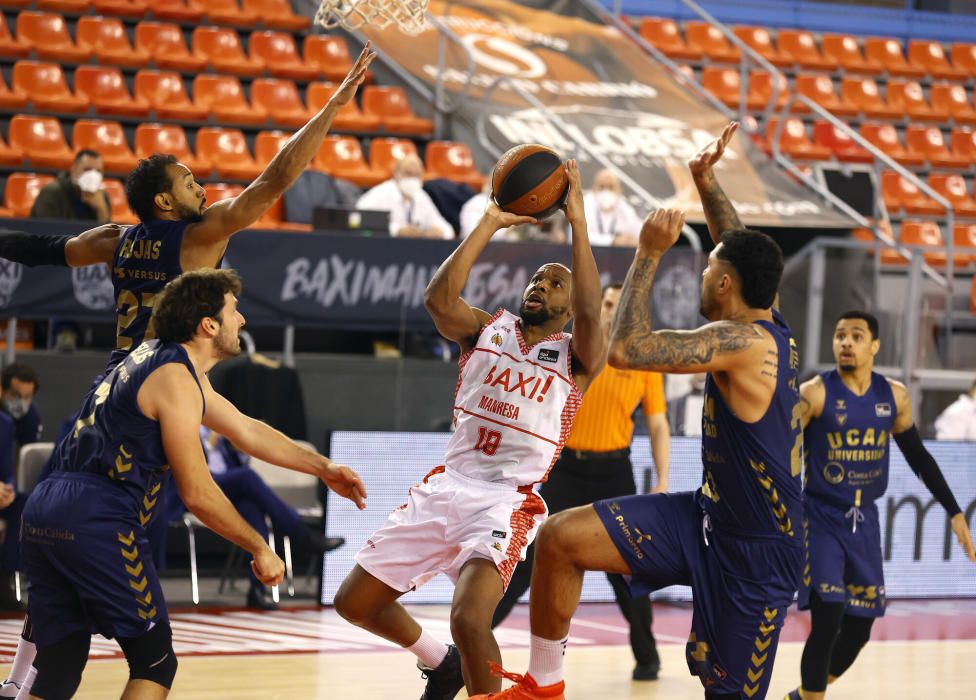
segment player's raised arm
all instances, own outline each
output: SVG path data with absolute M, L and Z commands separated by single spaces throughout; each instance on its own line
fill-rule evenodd
M 494 233 L 503 228 L 528 223 L 535 223 L 535 219 L 503 212 L 493 199 L 489 199 L 488 206 L 480 221 L 470 235 L 466 237 L 438 269 L 425 290 L 424 303 L 438 330 L 445 338 L 457 342 L 464 352 L 472 345 L 480 329 L 492 316 L 486 312 L 471 306 L 460 297 L 466 284 L 472 268 Z
M 801 412 L 801 428 L 804 429 L 809 425 L 811 421 L 819 417 L 823 410 L 826 394 L 826 389 L 822 377 L 819 375 L 800 385 L 800 397 L 799 404 Z
M 102 263 L 111 264 L 120 238 L 125 228 L 117 224 L 108 223 L 88 230 L 76 236 L 66 235 L 38 234 L 9 230 L 0 230 L 0 257 L 31 267 L 41 265 L 51 265 L 73 267 L 80 267 Z
M 738 122 L 731 121 L 720 136 L 696 154 L 688 164 L 702 202 L 709 232 L 714 244 L 718 244 L 726 232 L 744 228 L 735 209 L 719 184 L 714 172 L 714 166 L 721 158 L 728 144 L 738 127 Z

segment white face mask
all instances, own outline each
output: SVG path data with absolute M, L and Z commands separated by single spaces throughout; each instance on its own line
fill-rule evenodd
M 97 192 L 101 187 L 103 180 L 102 173 L 94 169 L 90 169 L 83 172 L 77 181 L 79 189 L 84 192 Z
M 418 177 L 405 177 L 398 179 L 397 184 L 403 196 L 408 199 L 412 199 L 422 188 L 423 184 L 421 179 Z
M 617 192 L 610 190 L 600 190 L 595 193 L 596 200 L 601 210 L 609 210 L 614 208 L 617 204 L 619 200 L 619 195 Z

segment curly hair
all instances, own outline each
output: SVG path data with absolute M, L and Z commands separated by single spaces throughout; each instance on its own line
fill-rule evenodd
M 222 321 L 221 314 L 225 301 L 225 294 L 229 292 L 238 296 L 243 285 L 237 272 L 231 269 L 202 269 L 185 273 L 169 282 L 156 298 L 151 319 L 151 326 L 157 339 L 163 342 L 185 342 L 192 339 L 201 320 L 209 317 Z
M 149 157 L 141 160 L 128 176 L 125 185 L 126 198 L 130 207 L 143 223 L 157 219 L 154 201 L 155 196 L 160 193 L 169 191 L 172 185 L 171 179 L 167 171 L 167 166 L 178 163 L 177 158 L 170 154 L 154 154 Z
M 784 263 L 781 249 L 773 239 L 766 234 L 748 229 L 738 229 L 724 234 L 716 254 L 718 258 L 732 265 L 739 278 L 742 297 L 747 306 L 758 309 L 770 309 L 776 296 L 783 272 Z

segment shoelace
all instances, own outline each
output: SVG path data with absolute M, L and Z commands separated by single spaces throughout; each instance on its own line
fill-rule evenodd
M 845 514 L 845 518 L 852 518 L 852 532 L 856 533 L 857 526 L 858 522 L 864 522 L 865 517 L 861 509 L 856 506 L 852 506 Z
M 489 661 L 489 669 L 492 674 L 497 677 L 512 681 L 518 685 L 528 687 L 530 688 L 536 686 L 530 679 L 523 675 L 505 671 L 499 664 Z

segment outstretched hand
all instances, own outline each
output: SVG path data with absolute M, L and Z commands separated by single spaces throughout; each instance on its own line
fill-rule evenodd
M 365 81 L 370 63 L 376 58 L 376 52 L 371 49 L 371 42 L 367 41 L 361 53 L 330 101 L 340 107 L 350 102 L 354 96 L 359 86 Z
M 688 163 L 690 170 L 695 177 L 708 173 L 722 157 L 728 144 L 739 126 L 738 122 L 732 121 L 725 128 L 720 136 L 698 152 Z
M 961 512 L 951 519 L 951 526 L 959 544 L 965 551 L 970 561 L 976 563 L 976 552 L 971 534 L 965 517 Z
M 335 493 L 354 502 L 359 509 L 363 510 L 366 506 L 365 501 L 367 494 L 363 483 L 356 471 L 345 465 L 330 463 L 321 476 L 322 481 Z
M 539 222 L 534 217 L 518 215 L 504 211 L 497 203 L 493 195 L 489 197 L 487 206 L 484 214 L 483 219 L 490 222 L 495 231 L 505 228 L 525 224 L 535 224 Z
M 571 224 L 575 222 L 585 221 L 582 181 L 576 159 L 571 159 L 566 161 L 564 166 L 569 183 L 569 189 L 566 203 L 564 208 L 567 219 Z
M 679 238 L 685 219 L 684 213 L 680 210 L 659 208 L 648 215 L 643 223 L 640 233 L 638 249 L 641 254 L 647 256 L 660 256 L 672 247 Z

